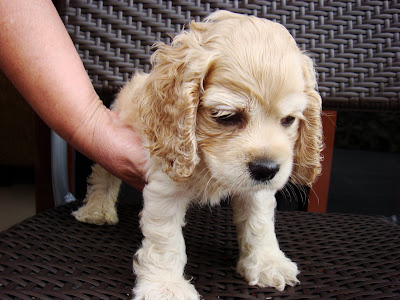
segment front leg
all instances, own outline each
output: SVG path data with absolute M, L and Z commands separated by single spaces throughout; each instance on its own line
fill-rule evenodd
M 141 227 L 144 238 L 142 246 L 136 253 L 134 264 L 134 270 L 137 277 L 136 285 L 133 291 L 135 300 L 196 300 L 200 297 L 191 283 L 183 278 L 184 269 L 187 259 L 185 251 L 185 245 L 182 232 L 182 228 L 185 224 L 185 215 L 189 200 L 187 196 L 184 192 L 178 190 L 178 184 L 174 183 L 166 174 L 159 172 L 145 188 L 143 192 L 144 202 L 144 207 L 141 213 Z
M 287 258 L 279 248 L 278 242 L 276 238 L 274 224 L 274 215 L 276 204 L 274 192 L 262 190 L 249 195 L 233 196 L 234 219 L 238 232 L 238 238 L 240 250 L 240 257 L 237 266 L 237 272 L 247 279 L 250 285 L 257 285 L 263 287 L 273 287 L 281 291 L 284 289 L 286 284 L 292 286 L 299 283 L 297 277 L 298 272 L 297 265 Z

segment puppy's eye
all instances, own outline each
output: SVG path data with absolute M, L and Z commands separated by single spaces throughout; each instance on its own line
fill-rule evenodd
M 287 127 L 291 125 L 292 125 L 295 120 L 295 117 L 291 116 L 288 116 L 282 119 L 281 120 L 281 125 Z
M 218 123 L 224 125 L 235 125 L 241 123 L 243 120 L 243 118 L 241 114 L 240 113 L 230 112 L 214 112 L 213 111 L 212 116 L 216 121 Z

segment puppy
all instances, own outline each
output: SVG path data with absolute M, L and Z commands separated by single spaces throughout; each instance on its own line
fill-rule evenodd
M 143 192 L 144 202 L 140 224 L 144 237 L 141 248 L 136 253 L 134 267 L 137 280 L 133 299 L 200 299 L 192 284 L 182 277 L 187 259 L 182 229 L 185 224 L 185 212 L 191 202 L 213 205 L 218 204 L 222 198 L 231 197 L 240 250 L 237 270 L 250 284 L 283 290 L 286 284 L 292 286 L 298 283 L 298 268 L 279 248 L 274 229 L 275 193 L 284 187 L 289 178 L 296 184 L 310 186 L 320 171 L 322 141 L 321 118 L 321 99 L 316 90 L 317 85 L 312 60 L 301 51 L 288 31 L 282 26 L 267 20 L 218 10 L 202 22 L 192 22 L 188 30 L 177 35 L 170 46 L 160 43 L 152 58 L 153 70 L 148 74 L 137 73 L 121 91 L 112 107 L 122 120 L 140 132 L 149 151 L 150 163 L 146 186 Z M 80 221 L 97 224 L 114 224 L 118 222 L 115 205 L 121 181 L 96 164 L 88 181 L 88 190 L 84 206 L 72 214 Z

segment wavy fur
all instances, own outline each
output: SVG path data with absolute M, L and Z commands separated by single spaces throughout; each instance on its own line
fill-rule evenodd
M 296 184 L 311 185 L 321 170 L 322 129 L 321 120 L 321 99 L 317 91 L 316 76 L 312 60 L 299 49 L 287 30 L 279 24 L 262 19 L 220 11 L 211 15 L 202 22 L 192 22 L 188 28 L 175 37 L 171 45 L 157 44 L 157 50 L 152 57 L 153 68 L 150 74 L 137 73 L 122 89 L 112 107 L 124 122 L 134 127 L 141 135 L 149 151 L 150 161 L 147 184 L 143 192 L 144 203 L 140 224 L 144 237 L 141 248 L 135 254 L 134 267 L 137 281 L 133 292 L 135 300 L 196 300 L 200 298 L 193 285 L 183 277 L 187 259 L 182 231 L 187 207 L 194 201 L 203 204 L 218 204 L 223 197 L 231 196 L 240 249 L 237 271 L 252 285 L 275 287 L 279 290 L 297 284 L 298 268 L 279 248 L 274 229 L 275 192 L 284 187 L 290 178 Z M 97 224 L 115 224 L 118 220 L 115 209 L 120 181 L 96 164 L 90 177 L 86 204 L 73 214 L 80 221 Z

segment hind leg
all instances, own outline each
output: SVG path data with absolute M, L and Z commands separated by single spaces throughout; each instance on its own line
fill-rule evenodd
M 76 211 L 71 214 L 79 221 L 99 225 L 107 224 L 112 225 L 118 223 L 118 218 L 115 205 L 116 203 L 121 183 L 121 180 L 107 172 L 107 171 L 97 164 L 92 167 L 92 173 L 88 180 L 87 194 L 84 200 L 84 205 Z

